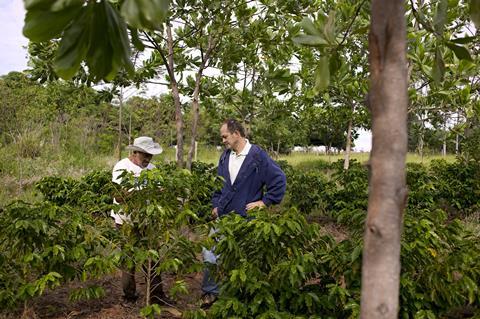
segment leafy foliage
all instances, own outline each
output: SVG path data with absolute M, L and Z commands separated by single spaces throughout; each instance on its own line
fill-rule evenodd
M 345 289 L 345 277 L 342 273 L 351 262 L 349 258 L 342 260 L 330 257 L 338 252 L 345 253 L 346 245 L 337 246 L 331 236 L 320 236 L 318 226 L 309 223 L 293 208 L 280 214 L 270 211 L 259 211 L 253 214 L 251 219 L 246 220 L 237 215 L 233 214 L 221 220 L 218 225 L 216 252 L 220 255 L 218 275 L 222 280 L 221 298 L 212 306 L 210 313 L 213 318 L 237 317 L 276 318 L 290 318 L 294 315 L 299 318 L 316 318 L 320 312 L 327 316 L 343 317 L 352 312 L 345 307 L 352 294 Z M 353 271 L 358 273 L 358 267 Z
M 26 301 L 35 296 L 40 295 L 48 288 L 53 288 L 69 280 L 95 278 L 115 271 L 115 254 L 105 255 L 106 250 L 113 252 L 111 242 L 104 237 L 104 233 L 102 229 L 105 225 L 79 210 L 68 206 L 59 206 L 47 201 L 39 204 L 30 204 L 22 202 L 14 202 L 4 208 L 0 215 L 0 224 L 3 230 L 0 236 L 1 257 L 0 262 L 2 271 L 0 271 L 1 283 L 0 304 L 4 307 L 11 307 L 19 302 Z
M 70 178 L 62 178 L 57 176 L 45 177 L 40 180 L 35 186 L 42 194 L 46 200 L 60 206 L 68 205 L 69 206 L 83 209 L 85 212 L 103 214 L 111 209 L 112 205 L 112 193 L 116 190 L 116 185 L 111 180 L 111 172 L 107 171 L 94 171 L 77 180 Z
M 304 213 L 320 213 L 314 209 L 321 203 L 323 208 L 322 213 L 336 218 L 337 222 L 348 226 L 350 232 L 348 238 L 337 243 L 331 238 L 320 236 L 320 227 L 313 224 L 305 224 L 304 216 L 295 209 L 286 208 L 282 211 L 258 211 L 248 221 L 238 216 L 230 216 L 220 221 L 218 225 L 216 252 L 221 255 L 218 270 L 218 278 L 222 280 L 221 298 L 214 305 L 211 310 L 212 317 L 245 317 L 312 318 L 319 313 L 326 317 L 339 318 L 353 318 L 358 316 L 363 225 L 366 216 L 367 184 L 367 170 L 356 162 L 351 172 L 344 172 L 340 161 L 324 168 L 295 177 L 296 171 L 289 171 L 290 199 L 301 194 L 313 201 L 309 206 L 307 201 L 300 202 L 312 210 Z M 450 205 L 457 205 L 461 211 L 475 210 L 478 204 L 471 196 L 471 190 L 478 186 L 478 180 L 473 178 L 478 171 L 475 165 L 469 166 L 462 162 L 452 163 L 432 162 L 431 168 L 420 165 L 409 165 L 407 178 L 410 191 L 410 198 L 405 217 L 404 230 L 401 245 L 402 270 L 400 288 L 402 318 L 425 318 L 449 315 L 456 310 L 466 306 L 477 310 L 480 305 L 477 292 L 480 269 L 476 263 L 480 253 L 478 235 L 466 230 L 462 222 L 448 211 Z M 453 189 L 447 188 L 446 180 L 451 180 L 453 175 L 458 176 L 457 185 L 452 185 Z M 308 189 L 321 190 L 313 193 Z M 303 188 L 297 184 L 308 185 Z
M 126 70 L 131 74 L 134 70 L 130 57 L 130 42 L 127 31 L 127 24 L 124 19 L 128 22 L 135 33 L 137 28 L 157 29 L 160 25 L 168 12 L 169 0 L 147 1 L 136 2 L 128 0 L 122 1 L 121 13 L 111 1 L 104 0 L 91 2 L 82 0 L 64 1 L 24 0 L 27 12 L 23 32 L 26 37 L 37 42 L 47 41 L 61 36 L 62 38 L 56 51 L 54 67 L 58 75 L 65 79 L 70 79 L 75 75 L 83 60 L 87 64 L 90 74 L 95 82 L 103 79 L 112 80 L 119 71 Z

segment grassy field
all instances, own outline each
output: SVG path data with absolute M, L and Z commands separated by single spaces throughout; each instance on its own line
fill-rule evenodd
M 0 150 L 0 207 L 13 200 L 18 199 L 30 201 L 36 199 L 32 187 L 35 182 L 46 176 L 60 176 L 78 178 L 93 170 L 110 170 L 117 161 L 117 157 L 91 153 L 76 153 L 57 151 L 50 149 L 42 152 L 40 156 L 33 158 L 25 158 L 20 156 L 15 146 L 11 145 Z M 320 166 L 322 162 L 334 162 L 345 159 L 343 154 L 333 155 L 306 153 L 292 153 L 288 155 L 281 155 L 277 159 L 286 161 L 295 168 L 307 170 Z M 217 164 L 221 151 L 214 147 L 207 147 L 203 146 L 198 149 L 197 159 L 203 162 Z M 408 154 L 407 162 L 423 163 L 427 164 L 433 159 L 443 158 L 448 161 L 455 161 L 454 154 L 443 157 L 439 155 L 420 158 L 417 154 Z M 164 152 L 153 159 L 154 163 L 175 161 L 175 149 L 171 147 L 165 147 Z M 369 160 L 369 153 L 351 153 L 351 159 L 364 163 Z M 127 151 L 123 151 L 122 157 L 128 156 Z M 185 158 L 189 150 L 185 149 Z

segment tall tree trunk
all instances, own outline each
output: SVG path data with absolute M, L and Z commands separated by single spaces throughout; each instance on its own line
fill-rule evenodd
M 407 80 L 405 2 L 400 0 L 372 0 L 371 27 L 369 37 L 371 84 L 369 97 L 372 116 L 372 149 L 370 161 L 370 171 L 368 213 L 365 227 L 362 272 L 361 310 L 360 317 L 364 319 L 398 318 L 400 266 L 400 244 L 403 215 L 407 196 L 405 170 L 405 164 L 407 149 Z
M 460 111 L 461 110 L 457 109 L 456 127 L 457 131 L 456 133 L 455 146 L 455 154 L 458 155 L 459 153 L 459 140 L 458 125 L 460 121 Z
M 195 150 L 199 118 L 199 93 L 200 89 L 201 73 L 197 73 L 197 78 L 193 94 L 192 109 L 193 114 L 192 123 L 192 128 L 190 146 L 188 154 L 186 168 L 189 170 L 191 170 L 192 163 Z
M 166 28 L 167 34 L 168 58 L 168 64 L 172 94 L 174 101 L 175 108 L 176 130 L 176 138 L 177 144 L 176 161 L 178 167 L 183 168 L 184 164 L 183 157 L 183 146 L 184 142 L 183 137 L 183 130 L 184 126 L 183 121 L 183 116 L 181 106 L 178 84 L 175 77 L 174 70 L 174 60 L 173 39 L 172 34 L 171 27 L 168 23 Z
M 445 111 L 444 118 L 444 134 L 443 143 L 442 152 L 442 156 L 445 157 L 447 152 L 447 134 L 448 136 L 447 129 L 447 125 L 448 117 L 446 112 Z
M 203 72 L 207 66 L 211 56 L 211 54 L 215 45 L 213 37 L 209 35 L 207 52 L 203 55 L 202 53 L 202 62 L 197 73 L 196 78 L 195 86 L 193 94 L 192 109 L 193 114 L 192 125 L 192 132 L 191 136 L 190 147 L 187 160 L 187 169 L 191 170 L 192 161 L 195 153 L 196 147 L 196 142 L 198 126 L 199 118 L 199 100 L 200 88 L 201 80 L 203 76 Z
M 128 142 L 129 146 L 131 144 L 132 130 L 132 122 L 131 111 L 130 109 L 129 116 L 129 123 L 128 138 Z
M 121 160 L 122 154 L 121 155 L 122 147 L 121 148 L 122 140 L 122 125 L 123 117 L 122 119 L 123 99 L 123 90 L 121 87 L 119 97 L 119 116 L 118 133 L 118 137 L 116 149 L 116 156 L 118 160 Z
M 419 154 L 421 158 L 421 162 L 423 163 L 424 155 L 424 136 L 425 124 L 423 118 L 421 118 L 421 125 L 419 135 L 418 148 Z
M 352 108 L 352 114 L 348 124 L 347 134 L 346 147 L 344 163 L 344 170 L 348 170 L 349 169 L 349 165 L 351 149 L 351 136 L 353 121 L 352 119 L 353 115 L 354 108 L 354 104 L 352 101 L 352 105 L 351 110 Z

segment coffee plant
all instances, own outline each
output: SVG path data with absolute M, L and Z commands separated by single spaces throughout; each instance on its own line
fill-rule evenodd
M 122 248 L 122 264 L 129 268 L 135 267 L 139 271 L 143 271 L 146 275 L 147 286 L 145 297 L 145 303 L 148 307 L 143 310 L 144 315 L 153 316 L 159 308 L 151 308 L 150 292 L 154 290 L 152 278 L 167 273 L 178 275 L 170 292 L 174 297 L 178 293 L 185 293 L 189 290 L 180 275 L 199 271 L 203 265 L 196 257 L 200 250 L 200 243 L 192 240 L 192 230 L 188 227 L 199 222 L 199 214 L 205 216 L 207 204 L 205 202 L 214 182 L 220 181 L 212 173 L 209 181 L 206 176 L 212 167 L 208 166 L 200 167 L 196 165 L 193 172 L 179 169 L 172 165 L 163 165 L 155 169 L 142 171 L 139 177 L 128 173 L 122 174 L 122 182 L 115 197 L 123 197 L 120 204 L 116 209 L 129 216 L 130 222 L 124 224 L 120 230 L 119 242 Z
M 91 278 L 97 278 L 114 271 L 116 256 L 113 252 L 113 247 L 110 241 L 104 237 L 101 223 L 96 222 L 91 216 L 69 206 L 59 206 L 51 202 L 47 201 L 35 204 L 20 202 L 14 202 L 5 207 L 0 214 L 0 226 L 2 230 L 0 237 L 0 303 L 2 307 L 12 307 L 21 302 L 27 307 L 28 300 L 35 296 L 41 295 L 47 288 L 52 288 L 69 281 L 76 279 L 84 281 Z M 78 291 L 76 296 L 94 297 L 86 291 Z M 101 289 L 89 290 L 98 295 L 102 294 Z
M 347 307 L 354 302 L 354 294 L 346 288 L 346 267 L 350 268 L 352 261 L 358 263 L 359 254 L 352 256 L 345 245 L 337 246 L 333 238 L 327 235 L 320 235 L 317 224 L 308 224 L 303 216 L 294 208 L 281 213 L 268 210 L 261 210 L 253 214 L 251 219 L 244 219 L 238 215 L 232 214 L 222 219 L 218 224 L 216 251 L 220 255 L 217 276 L 222 283 L 220 299 L 214 304 L 209 314 L 214 318 L 290 318 L 302 318 L 345 317 L 357 310 Z M 331 256 L 338 254 L 348 254 L 348 257 L 332 261 Z M 358 273 L 359 267 L 354 267 Z
M 343 170 L 342 161 L 301 171 L 283 163 L 288 179 L 286 200 L 278 207 L 254 210 L 247 220 L 233 213 L 217 221 L 209 222 L 211 193 L 222 185 L 213 165 L 193 162 L 192 171 L 178 169 L 174 164 L 163 164 L 136 177 L 124 172 L 122 185 L 111 183 L 111 173 L 107 171 L 93 172 L 79 179 L 47 177 L 37 182 L 36 187 L 44 197 L 38 203 L 13 202 L 1 209 L 0 217 L 0 308 L 11 308 L 23 303 L 25 309 L 32 298 L 72 280 L 83 281 L 104 276 L 124 267 L 133 267 L 146 274 L 145 306 L 141 311 L 141 316 L 153 318 L 163 310 L 148 297 L 152 288 L 151 275 L 168 273 L 175 280 L 169 294 L 174 298 L 190 289 L 183 279 L 184 275 L 200 271 L 203 265 L 198 258 L 201 246 L 214 247 L 220 262 L 212 270 L 221 286 L 220 297 L 208 311 L 201 309 L 185 311 L 184 318 L 358 318 L 359 312 L 363 229 L 366 215 L 368 195 L 368 169 L 353 160 L 348 171 Z M 408 203 L 404 218 L 404 228 L 401 246 L 400 318 L 455 318 L 467 312 L 472 316 L 480 309 L 479 289 L 480 275 L 480 236 L 466 228 L 459 218 L 477 212 L 479 207 L 480 171 L 478 163 L 433 161 L 430 166 L 409 163 L 407 167 Z M 306 222 L 309 215 L 324 215 L 330 223 L 343 226 L 347 231 L 346 239 L 336 240 L 318 224 Z M 70 299 L 98 298 L 104 294 L 102 288 L 85 284 L 79 289 L 71 291 Z M 130 221 L 117 230 L 108 214 L 112 208 L 130 216 Z M 201 240 L 207 226 L 216 228 L 218 232 L 206 241 Z M 122 198 L 120 205 L 113 205 L 112 197 Z

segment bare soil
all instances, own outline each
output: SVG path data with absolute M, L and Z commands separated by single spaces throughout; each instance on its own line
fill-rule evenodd
M 91 281 L 86 283 L 73 282 L 50 291 L 46 291 L 43 295 L 31 301 L 25 314 L 23 307 L 9 313 L 4 312 L 0 312 L 0 319 L 26 318 L 37 319 L 81 319 L 133 319 L 141 318 L 140 313 L 141 308 L 145 305 L 144 300 L 145 284 L 143 278 L 137 273 L 137 291 L 140 297 L 136 303 L 125 303 L 122 299 L 121 276 L 120 272 L 112 276 L 106 277 L 100 280 Z M 175 307 L 162 307 L 162 315 L 158 318 L 181 318 L 182 313 L 186 310 L 190 310 L 198 308 L 199 300 L 201 296 L 201 288 L 202 273 L 197 273 L 184 278 L 189 288 L 189 294 L 180 296 L 176 299 Z M 96 284 L 104 288 L 105 292 L 105 296 L 99 299 L 74 302 L 69 301 L 68 297 L 71 290 L 86 285 Z M 164 286 L 166 292 L 171 285 L 173 280 L 171 276 L 164 276 L 165 280 Z

